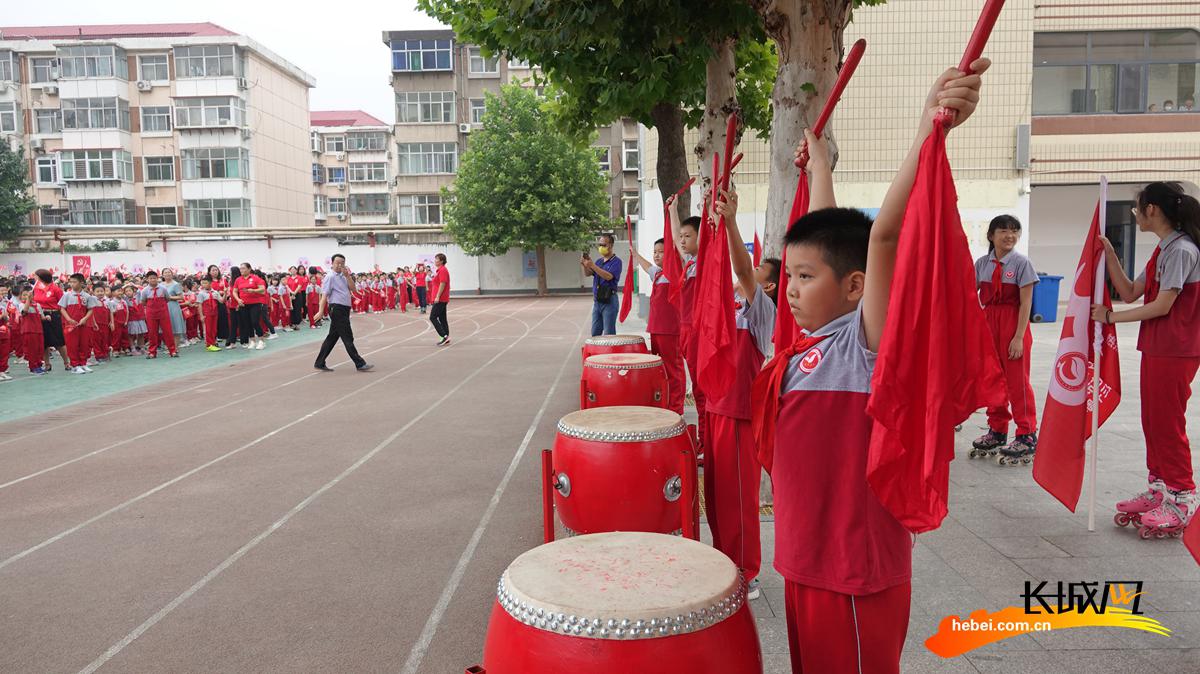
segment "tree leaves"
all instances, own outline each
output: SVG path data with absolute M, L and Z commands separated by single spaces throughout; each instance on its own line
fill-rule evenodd
M 0 241 L 10 241 L 19 234 L 25 217 L 37 206 L 37 202 L 30 194 L 31 185 L 23 150 L 12 151 L 6 142 L 0 142 Z

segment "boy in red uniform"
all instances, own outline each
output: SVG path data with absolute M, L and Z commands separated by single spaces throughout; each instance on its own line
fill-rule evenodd
M 110 344 L 113 356 L 128 355 L 128 339 L 126 330 L 129 317 L 128 304 L 121 293 L 121 288 L 115 284 L 110 290 L 108 301 L 108 307 L 113 320 L 113 329 L 110 336 Z
M 69 290 L 59 299 L 59 306 L 62 311 L 63 330 L 72 373 L 83 374 L 91 372 L 87 362 L 91 349 L 91 319 L 98 302 L 93 296 L 83 291 L 85 279 L 82 274 L 76 273 L 69 277 Z
M 10 303 L 8 284 L 0 279 L 0 381 L 8 381 L 13 378 L 8 373 L 8 363 L 13 341 L 13 331 L 10 325 L 8 309 Z
M 167 299 L 168 295 L 166 290 L 159 285 L 159 278 L 157 273 L 152 270 L 144 274 L 147 285 L 137 294 L 139 302 L 143 305 L 147 329 L 148 347 L 147 359 L 157 358 L 157 353 L 161 332 L 163 341 L 167 347 L 171 358 L 178 357 L 174 336 L 171 329 Z
M 44 375 L 47 371 L 43 368 L 44 362 L 44 350 L 43 323 L 50 320 L 39 303 L 34 300 L 32 291 L 28 288 L 21 293 L 18 309 L 21 315 L 20 328 L 27 364 L 31 373 L 35 375 Z
M 102 282 L 94 286 L 93 291 L 96 302 L 90 323 L 92 331 L 91 336 L 91 347 L 92 355 L 97 363 L 104 363 L 109 361 L 111 334 L 114 328 L 114 321 L 106 301 L 108 289 Z
M 670 285 L 662 269 L 665 246 L 663 238 L 654 243 L 653 261 L 647 260 L 634 250 L 635 260 L 653 279 L 647 327 L 651 337 L 651 351 L 662 359 L 668 382 L 668 409 L 682 415 L 686 388 L 683 354 L 679 342 L 679 311 L 669 300 Z
M 834 208 L 826 145 L 809 134 L 810 168 L 814 175 L 813 211 L 790 225 L 786 238 L 787 305 L 803 332 L 799 340 L 770 361 L 754 385 L 754 424 L 761 457 L 768 459 L 774 486 L 776 539 L 775 566 L 785 580 L 785 601 L 792 666 L 794 672 L 898 672 L 907 629 L 911 596 L 912 536 L 881 504 L 866 481 L 866 461 L 874 422 L 866 412 L 876 355 L 885 326 L 900 229 L 915 177 L 921 148 L 942 106 L 957 113 L 952 125 L 968 119 L 979 101 L 980 77 L 951 70 L 939 77 L 927 98 L 916 140 L 892 183 L 874 224 L 859 210 Z M 990 63 L 982 58 L 971 65 L 974 73 L 983 73 Z
M 222 309 L 221 305 L 223 298 L 220 293 L 212 289 L 212 282 L 210 278 L 204 276 L 201 280 L 201 288 L 196 297 L 203 320 L 206 351 L 213 352 L 222 351 L 217 345 L 217 333 L 218 311 Z
M 314 329 L 318 328 L 322 318 L 319 314 L 320 306 L 320 298 L 322 281 L 319 274 L 313 273 L 305 290 L 306 306 L 306 311 L 310 325 L 310 329 Z

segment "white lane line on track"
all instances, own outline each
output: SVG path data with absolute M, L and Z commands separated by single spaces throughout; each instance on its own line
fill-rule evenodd
M 217 411 L 278 390 L 309 378 L 323 375 L 319 371 L 307 374 L 217 406 L 121 440 L 71 459 L 0 484 L 0 490 L 10 487 L 119 447 L 205 416 Z M 374 354 L 423 336 L 430 331 L 431 327 L 428 322 L 422 331 L 414 335 L 373 350 L 362 352 L 364 356 Z M 478 324 L 468 316 L 461 319 L 475 323 L 478 329 Z M 347 358 L 346 363 L 350 362 Z
M 281 528 L 293 517 L 368 461 L 466 385 L 493 363 L 523 340 L 535 328 L 540 325 L 564 305 L 565 301 L 531 327 L 527 325 L 524 334 L 499 351 L 487 361 L 472 371 L 446 393 L 356 461 L 341 473 L 315 491 L 223 561 L 198 581 L 109 648 L 87 666 L 80 670 L 80 674 L 92 674 L 134 641 L 268 537 Z
M 402 674 L 416 674 L 427 652 L 439 625 L 473 557 L 484 532 L 490 522 L 506 489 L 543 418 L 569 362 L 576 353 L 575 347 L 583 333 L 581 324 L 575 340 L 563 361 L 553 382 L 502 478 L 469 541 L 452 572 L 416 643 L 411 650 L 402 670 Z
M 382 377 L 370 377 L 371 383 L 344 395 L 227 453 L 215 458 L 107 510 L 55 535 L 0 562 L 0 570 L 98 521 L 123 510 L 197 473 L 245 450 L 344 401 L 361 394 L 364 390 L 383 382 L 417 364 L 447 350 L 440 349 L 421 357 Z M 504 317 L 497 319 L 486 327 L 490 327 L 510 318 L 525 307 L 521 307 Z M 463 341 L 471 338 L 478 330 L 466 337 Z

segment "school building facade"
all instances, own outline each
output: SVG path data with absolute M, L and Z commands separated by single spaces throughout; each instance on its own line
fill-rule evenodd
M 0 141 L 24 150 L 38 206 L 28 218 L 31 232 L 66 225 L 150 225 L 204 228 L 312 227 L 308 94 L 315 81 L 311 76 L 248 37 L 210 23 L 93 26 L 1 27 L 0 37 Z
M 987 252 L 986 227 L 993 216 L 1006 212 L 1019 218 L 1027 230 L 1020 247 L 1028 252 L 1038 271 L 1072 277 L 1099 193 L 1100 175 L 1109 178 L 1107 232 L 1133 272 L 1145 264 L 1157 239 L 1137 232 L 1130 211 L 1134 194 L 1145 183 L 1157 180 L 1181 180 L 1189 193 L 1200 196 L 1200 115 L 1193 100 L 1200 86 L 1200 14 L 1173 3 L 1131 3 L 1118 0 L 1008 0 L 985 53 L 995 62 L 986 79 L 983 105 L 968 124 L 952 132 L 949 146 L 963 224 L 975 255 Z M 912 140 L 918 113 L 931 82 L 949 65 L 956 65 L 978 15 L 979 0 L 907 0 L 857 10 L 845 34 L 846 45 L 863 36 L 869 46 L 830 124 L 841 152 L 834 175 L 840 205 L 875 211 Z M 739 149 L 745 156 L 736 174 L 746 239 L 763 230 L 770 159 L 768 142 L 748 133 Z M 639 243 L 647 245 L 661 233 L 661 198 L 654 180 L 657 133 L 646 130 L 645 232 L 639 233 Z M 698 171 L 695 156 L 689 158 L 694 174 Z

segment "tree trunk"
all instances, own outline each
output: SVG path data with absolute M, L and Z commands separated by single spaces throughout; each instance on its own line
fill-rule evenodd
M 764 246 L 765 255 L 779 257 L 798 177 L 798 170 L 794 164 L 794 151 L 803 140 L 803 129 L 816 120 L 835 81 L 843 55 L 843 33 L 850 16 L 851 0 L 750 0 L 762 18 L 767 34 L 776 42 L 779 64 L 772 94 L 771 159 Z M 832 135 L 828 126 L 825 134 Z
M 545 258 L 545 248 L 542 244 L 535 247 L 536 254 L 537 272 L 537 295 L 542 298 L 548 294 L 547 277 Z
M 704 114 L 700 128 L 700 136 L 694 152 L 698 160 L 700 174 L 705 188 L 710 186 L 712 178 L 712 154 L 724 150 L 728 115 L 741 111 L 736 96 L 736 76 L 735 43 L 732 38 L 715 45 L 713 54 L 706 65 L 706 97 Z
M 656 166 L 659 187 L 664 200 L 682 187 L 690 176 L 687 164 L 682 110 L 678 104 L 661 102 L 652 107 L 651 116 L 658 134 L 658 152 Z M 677 201 L 680 214 L 690 214 L 690 191 L 681 194 Z

